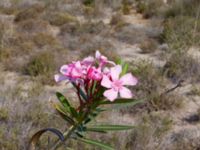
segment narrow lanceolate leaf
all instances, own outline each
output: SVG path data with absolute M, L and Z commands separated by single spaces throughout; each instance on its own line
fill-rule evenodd
M 127 73 L 129 65 L 126 63 L 123 65 L 123 67 L 121 75 L 122 76 Z
M 131 126 L 121 125 L 93 125 L 95 126 L 91 126 L 87 127 L 87 130 L 92 131 L 116 131 L 123 130 L 127 130 L 135 128 L 135 126 Z
M 98 141 L 93 140 L 84 138 L 78 138 L 78 140 L 87 144 L 94 145 L 99 147 L 103 150 L 114 150 L 114 148 L 113 148 L 109 145 L 102 143 Z
M 57 92 L 56 91 L 56 95 L 58 99 L 64 107 L 65 108 L 67 112 L 69 112 L 70 115 L 76 118 L 78 117 L 78 113 L 76 112 L 75 108 L 72 107 L 68 101 L 61 93 Z
M 117 99 L 112 102 L 107 100 L 101 102 L 101 104 L 104 104 L 102 105 L 107 104 L 120 104 L 133 103 L 137 103 L 135 104 L 143 102 L 143 100 L 127 99 Z
M 68 117 L 68 113 L 65 112 L 63 108 L 59 105 L 58 104 L 54 104 L 54 106 L 56 110 L 62 118 L 68 122 L 69 124 L 74 125 L 75 123 L 75 122 L 69 115 Z
M 34 134 L 29 142 L 28 150 L 36 150 L 36 146 L 39 141 L 40 137 L 45 133 L 48 131 L 53 133 L 54 134 L 58 136 L 61 141 L 64 141 L 64 137 L 62 133 L 58 130 L 53 128 L 47 128 L 43 129 Z

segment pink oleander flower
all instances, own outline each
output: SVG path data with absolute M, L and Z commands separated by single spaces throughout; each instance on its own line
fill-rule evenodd
M 103 55 L 97 50 L 95 54 L 95 58 L 98 60 L 100 64 L 99 63 L 100 67 L 102 67 L 108 63 L 109 63 L 113 65 L 114 65 L 116 64 L 112 61 L 109 61 L 108 58 Z
M 87 77 L 89 79 L 99 81 L 102 79 L 103 75 L 101 71 L 101 68 L 90 67 L 88 70 Z
M 106 75 L 104 75 L 102 80 L 101 83 L 102 86 L 108 88 L 103 94 L 108 100 L 113 101 L 118 97 L 118 94 L 120 94 L 120 97 L 125 98 L 131 98 L 133 96 L 131 91 L 127 88 L 124 86 L 127 85 L 133 86 L 137 84 L 138 80 L 130 73 L 128 73 L 120 77 L 120 73 L 122 72 L 122 67 L 120 65 L 116 65 L 116 66 L 111 68 L 110 71 L 110 78 Z
M 84 68 L 80 61 L 76 61 L 78 62 L 73 62 L 70 64 L 61 66 L 60 71 L 61 74 L 60 75 L 58 74 L 54 76 L 55 81 L 58 82 L 65 80 L 71 80 L 75 81 L 77 79 L 83 79 L 86 75 L 87 72 L 85 68 L 84 70 Z

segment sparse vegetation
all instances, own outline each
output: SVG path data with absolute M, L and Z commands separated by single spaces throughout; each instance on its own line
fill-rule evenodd
M 173 54 L 169 59 L 165 65 L 163 71 L 165 75 L 171 79 L 176 82 L 177 81 L 182 80 L 189 79 L 194 82 L 199 81 L 199 76 L 200 74 L 199 69 L 200 65 L 199 61 L 195 59 L 190 56 L 187 55 L 187 53 L 178 53 L 180 52 Z
M 164 4 L 162 0 L 150 0 L 152 1 L 144 0 L 140 0 L 142 1 L 138 1 L 137 4 L 137 10 L 140 14 L 141 12 L 145 18 L 149 18 L 155 16 L 159 16 L 162 11 L 162 7 Z
M 29 8 L 25 8 L 27 9 L 21 11 L 16 15 L 15 20 L 17 22 L 23 21 L 29 19 L 36 19 L 44 10 L 44 6 L 37 4 Z
M 46 52 L 42 52 L 40 53 L 32 58 L 31 58 L 30 62 L 26 65 L 24 69 L 25 73 L 29 75 L 34 77 L 35 76 L 39 76 L 44 83 L 46 82 L 47 83 L 51 83 L 52 79 L 52 76 L 55 69 L 55 65 L 54 56 L 50 53 Z
M 127 106 L 116 111 L 118 115 L 122 115 L 123 120 L 118 120 L 114 122 L 129 122 L 139 126 L 132 132 L 120 133 L 118 134 L 112 133 L 106 136 L 98 136 L 94 132 L 91 137 L 96 137 L 98 140 L 107 142 L 112 140 L 111 144 L 117 149 L 124 150 L 130 150 L 134 149 L 143 150 L 160 150 L 164 149 L 177 150 L 187 149 L 188 150 L 196 150 L 200 147 L 199 140 L 196 134 L 200 120 L 193 122 L 190 119 L 200 118 L 199 101 L 197 100 L 200 95 L 199 81 L 200 73 L 199 49 L 200 45 L 200 4 L 199 0 L 170 0 L 166 3 L 162 0 L 75 0 L 44 0 L 40 1 L 36 0 L 0 0 L 0 84 L 0 149 L 5 150 L 25 150 L 29 139 L 36 130 L 49 126 L 65 128 L 66 124 L 59 119 L 56 113 L 50 117 L 51 105 L 47 101 L 56 99 L 51 95 L 56 91 L 55 87 L 59 87 L 59 90 L 63 90 L 63 86 L 53 86 L 53 73 L 57 70 L 59 65 L 80 58 L 93 54 L 97 49 L 111 60 L 116 60 L 120 57 L 125 58 L 131 63 L 129 69 L 139 80 L 139 85 L 133 88 L 135 99 L 145 99 L 145 102 L 135 107 L 131 106 Z M 186 93 L 182 87 L 166 94 L 162 94 L 170 88 L 175 86 L 182 78 L 188 85 Z M 92 150 L 96 148 L 72 141 L 67 144 L 78 150 Z M 41 143 L 48 144 L 48 134 L 41 138 Z M 103 115 L 103 119 L 113 120 L 114 115 L 109 118 Z M 177 131 L 177 122 L 182 129 Z M 157 36 L 157 29 L 163 33 Z M 165 49 L 160 47 L 167 44 L 168 48 Z M 195 47 L 194 53 L 190 51 L 191 47 Z M 162 60 L 164 65 L 156 63 Z M 67 88 L 66 94 L 71 93 Z M 145 59 L 156 60 L 151 62 Z M 122 140 L 118 137 L 127 137 Z M 186 126 L 191 123 L 193 126 Z M 137 61 L 141 58 L 145 60 Z M 61 146 L 61 150 L 66 148 Z M 75 95 L 69 95 L 74 98 Z
M 49 21 L 51 25 L 60 26 L 61 26 L 67 23 L 73 22 L 77 22 L 77 21 L 76 17 L 73 16 L 68 13 L 64 12 L 56 12 L 54 13 L 50 13 L 50 16 L 49 13 L 47 17 L 46 17 L 48 21 Z

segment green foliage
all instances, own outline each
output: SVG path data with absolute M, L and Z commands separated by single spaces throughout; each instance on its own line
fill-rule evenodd
M 83 3 L 83 4 L 87 6 L 91 6 L 94 5 L 95 0 L 84 0 Z
M 91 144 L 92 145 L 97 146 L 105 150 L 115 150 L 110 146 L 108 145 L 94 140 L 83 138 L 79 138 L 78 140 L 87 144 Z
M 1 107 L 0 110 L 0 121 L 6 121 L 8 119 L 9 115 L 9 111 L 5 108 Z
M 51 53 L 47 52 L 42 52 L 32 58 L 25 68 L 24 68 L 26 73 L 29 75 L 33 76 L 44 75 L 48 75 L 52 73 L 55 69 L 54 57 Z

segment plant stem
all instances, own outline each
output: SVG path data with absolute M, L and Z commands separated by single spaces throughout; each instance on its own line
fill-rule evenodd
M 63 135 L 65 138 L 65 142 L 67 140 L 76 128 L 78 126 L 74 125 L 70 127 L 68 131 L 67 129 L 66 133 L 65 131 Z M 53 146 L 50 150 L 55 150 L 60 146 L 62 145 L 62 141 L 61 143 L 60 140 L 57 140 Z

